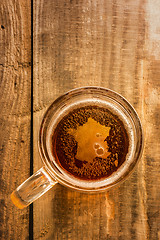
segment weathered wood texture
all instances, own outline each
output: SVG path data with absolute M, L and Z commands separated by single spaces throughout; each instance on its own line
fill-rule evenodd
M 29 176 L 30 170 L 30 125 L 31 85 L 31 13 L 31 6 L 30 1 L 16 0 L 14 1 L 10 0 L 8 1 L 2 0 L 0 4 L 0 85 L 0 155 L 1 153 L 0 162 L 0 239 L 28 239 L 29 235 L 29 209 L 19 210 L 11 203 L 10 196 L 11 192 L 22 182 Z
M 57 1 L 42 0 L 44 1 L 34 1 L 34 128 L 34 169 L 37 170 L 41 165 L 36 144 L 39 125 L 46 107 L 59 95 L 70 89 L 86 85 L 96 85 L 105 87 L 115 90 L 127 98 L 137 111 L 142 121 L 145 137 L 145 145 L 143 157 L 134 173 L 120 186 L 106 193 L 94 195 L 89 195 L 73 192 L 59 185 L 55 187 L 34 203 L 34 239 L 60 239 L 80 239 L 111 239 L 135 239 L 139 240 L 150 239 L 160 239 L 160 193 L 159 189 L 160 179 L 159 161 L 160 157 L 160 142 L 159 138 L 160 112 L 160 38 L 160 5 L 160 1 L 142 0 L 117 1 L 113 0 Z

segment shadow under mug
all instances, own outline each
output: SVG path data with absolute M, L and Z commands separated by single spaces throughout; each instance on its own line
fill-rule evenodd
M 39 147 L 41 158 L 44 164 L 44 166 L 30 177 L 17 188 L 11 195 L 12 202 L 19 208 L 24 208 L 33 202 L 56 184 L 59 183 L 72 189 L 90 193 L 100 192 L 108 189 L 116 185 L 126 179 L 127 176 L 131 173 L 141 156 L 143 147 L 143 135 L 141 123 L 137 114 L 133 107 L 128 102 L 126 99 L 117 93 L 108 89 L 99 87 L 82 87 L 70 91 L 61 96 L 53 102 L 46 112 L 42 121 L 39 133 Z M 102 106 L 110 110 L 118 116 L 123 122 L 129 137 L 129 149 L 124 163 L 114 172 L 108 177 L 96 180 L 82 180 L 77 178 L 72 175 L 67 173 L 59 166 L 57 164 L 52 153 L 52 138 L 54 130 L 61 119 L 70 111 L 81 106 L 88 106 L 90 105 Z

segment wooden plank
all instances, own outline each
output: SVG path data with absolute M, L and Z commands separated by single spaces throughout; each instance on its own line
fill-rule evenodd
M 144 217 L 148 226 L 148 239 L 160 239 L 160 192 L 159 188 L 160 184 L 160 171 L 159 167 L 160 151 L 160 139 L 159 137 L 160 131 L 159 127 L 160 123 L 160 79 L 160 37 L 159 30 L 160 18 L 159 14 L 160 8 L 160 2 L 148 0 L 146 8 L 146 35 L 147 33 L 145 51 L 146 49 L 146 58 L 144 64 L 144 80 L 147 84 L 144 90 L 144 114 L 143 118 L 145 123 L 145 134 L 146 140 L 144 156 L 144 161 L 140 170 L 144 172 L 142 186 L 140 186 L 140 191 L 142 195 L 144 200 L 142 206 L 144 206 Z M 146 189 L 146 192 L 143 190 Z
M 10 195 L 13 190 L 29 176 L 30 170 L 30 120 L 31 90 L 31 11 L 30 1 L 23 1 L 19 0 L 13 1 L 9 0 L 9 1 L 2 0 L 0 6 L 0 77 L 1 81 L 0 106 L 0 129 L 1 134 L 0 149 L 1 156 L 0 165 L 0 207 L 0 239 L 28 239 L 29 235 L 29 209 L 19 210 L 11 203 Z
M 135 172 L 122 184 L 116 188 L 104 193 L 93 195 L 83 194 L 71 191 L 59 185 L 55 187 L 34 203 L 34 233 L 35 239 L 66 239 L 136 239 L 158 239 L 160 232 L 159 219 L 160 192 L 157 190 L 160 174 L 158 167 L 159 161 L 159 115 L 158 111 L 160 106 L 159 87 L 159 67 L 160 55 L 159 50 L 155 51 L 155 46 L 159 46 L 159 42 L 158 11 L 160 5 L 158 1 L 131 0 L 127 1 L 104 0 L 100 1 L 96 0 L 74 1 L 43 0 L 38 2 L 34 0 L 34 128 L 34 141 L 37 142 L 37 134 L 44 111 L 55 98 L 69 89 L 86 85 L 96 85 L 110 88 L 118 92 L 128 99 L 135 108 L 140 116 L 145 130 L 145 147 L 143 156 Z M 42 166 L 36 143 L 34 149 L 34 170 Z M 156 11 L 156 19 L 153 17 Z

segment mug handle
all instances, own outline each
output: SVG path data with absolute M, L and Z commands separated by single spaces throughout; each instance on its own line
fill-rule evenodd
M 40 169 L 25 181 L 14 191 L 13 191 L 11 195 L 11 199 L 15 206 L 21 209 L 22 209 L 25 207 L 26 207 L 41 196 L 56 184 L 57 182 L 52 179 L 46 170 L 45 167 L 43 167 Z

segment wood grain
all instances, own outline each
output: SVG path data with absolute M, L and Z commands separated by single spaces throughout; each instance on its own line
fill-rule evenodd
M 137 111 L 142 121 L 145 137 L 145 145 L 143 157 L 133 174 L 120 186 L 105 193 L 90 195 L 75 192 L 58 185 L 34 203 L 34 239 L 58 239 L 84 239 L 111 239 L 160 239 L 160 192 L 158 188 L 160 179 L 159 161 L 160 153 L 159 129 L 160 91 L 160 72 L 159 68 L 160 60 L 159 15 L 160 5 L 159 1 L 143 0 L 118 1 L 114 0 L 57 1 L 42 0 L 34 2 L 34 122 L 34 171 L 42 166 L 37 147 L 39 124 L 48 105 L 57 97 L 70 89 L 86 85 L 96 85 L 105 87 L 115 90 L 127 98 Z
M 30 120 L 31 90 L 31 8 L 30 1 L 20 1 L 22 0 L 8 1 L 2 0 L 0 6 L 0 82 L 1 86 L 0 101 L 0 131 L 1 135 L 0 148 L 0 152 L 1 156 L 0 161 L 0 211 L 0 239 L 29 239 L 29 209 L 19 210 L 11 203 L 10 196 L 11 192 L 22 182 L 29 176 L 30 170 Z

